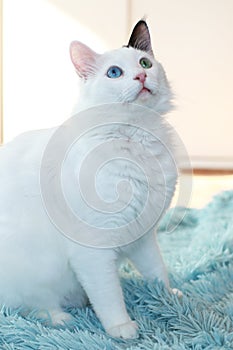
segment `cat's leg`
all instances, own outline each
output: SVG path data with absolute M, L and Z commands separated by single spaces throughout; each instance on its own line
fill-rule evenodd
M 182 296 L 182 292 L 177 289 L 171 289 L 169 286 L 169 282 L 167 273 L 165 265 L 157 242 L 155 232 L 151 231 L 140 239 L 126 247 L 126 253 L 131 261 L 142 275 L 144 278 L 151 280 L 157 279 L 163 282 L 166 287 L 173 293 L 179 295 L 177 296 Z
M 137 324 L 131 320 L 126 310 L 118 274 L 117 263 L 116 265 L 117 257 L 116 253 L 112 250 L 106 250 L 87 248 L 82 248 L 86 250 L 81 254 L 77 254 L 79 258 L 73 258 L 71 264 L 77 276 L 87 294 L 90 301 L 97 315 L 105 329 L 112 337 L 135 338 L 137 335 Z M 82 255 L 81 260 L 79 255 Z
M 88 305 L 89 301 L 86 293 L 81 285 L 77 279 L 75 275 L 74 274 L 75 284 L 75 288 L 71 289 L 65 296 L 61 303 L 62 308 L 70 307 L 75 308 L 82 308 Z
M 20 311 L 21 315 L 24 317 L 26 317 L 33 311 L 36 318 L 40 320 L 43 323 L 54 326 L 63 325 L 64 325 L 69 322 L 73 319 L 72 315 L 64 311 L 63 310 L 57 303 L 57 305 L 53 303 L 52 305 L 46 305 L 48 304 L 42 305 L 38 310 L 38 307 L 32 307 L 34 306 L 27 307 Z M 36 312 L 35 314 L 35 310 L 37 310 Z
M 53 309 L 49 309 L 46 311 L 39 311 L 37 314 L 37 318 L 44 320 L 42 321 L 49 325 L 56 326 L 62 325 L 63 326 L 67 323 L 68 323 L 73 319 L 72 315 L 68 313 L 63 311 L 60 307 L 57 307 Z
M 60 325 L 64 325 L 69 322 L 72 321 L 73 317 L 70 313 L 64 311 L 62 308 L 55 292 L 53 294 L 50 290 L 42 289 L 41 290 L 41 294 L 34 306 L 34 308 L 32 303 L 30 307 L 32 309 L 38 309 L 37 313 L 36 314 L 37 318 L 42 320 L 45 324 L 56 326 Z

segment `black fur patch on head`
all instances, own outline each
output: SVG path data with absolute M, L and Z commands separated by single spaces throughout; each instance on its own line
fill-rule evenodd
M 130 37 L 128 44 L 122 47 L 131 47 L 153 54 L 151 44 L 151 42 L 149 30 L 147 24 L 145 20 L 140 20 L 135 26 Z

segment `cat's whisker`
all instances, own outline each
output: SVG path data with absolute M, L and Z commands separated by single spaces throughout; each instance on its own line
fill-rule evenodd
M 138 86 L 138 84 L 134 84 L 132 87 L 132 85 L 128 86 L 122 90 L 121 95 L 122 100 L 126 102 L 132 102 L 136 100 L 141 90 L 141 86 Z

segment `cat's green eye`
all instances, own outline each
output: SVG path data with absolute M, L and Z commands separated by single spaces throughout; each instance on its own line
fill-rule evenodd
M 152 67 L 152 63 L 148 58 L 144 57 L 145 58 L 141 58 L 139 62 L 141 66 L 145 69 L 148 69 Z

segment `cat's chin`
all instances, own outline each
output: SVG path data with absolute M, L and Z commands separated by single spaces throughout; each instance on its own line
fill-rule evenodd
M 150 97 L 151 99 L 152 94 L 150 90 L 148 88 L 144 87 L 140 90 L 140 91 L 137 96 L 137 100 L 138 99 L 142 101 L 145 101 L 149 99 Z

